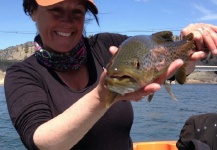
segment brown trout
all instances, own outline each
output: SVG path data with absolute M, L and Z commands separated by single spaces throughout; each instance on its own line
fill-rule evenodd
M 133 36 L 129 38 L 120 45 L 116 54 L 112 57 L 110 61 L 106 67 L 107 71 L 105 82 L 105 86 L 110 90 L 106 99 L 106 103 L 107 107 L 113 102 L 115 97 L 119 94 L 124 95 L 124 94 L 136 91 L 142 88 L 148 84 L 152 83 L 160 76 L 167 71 L 168 67 L 173 61 L 177 59 L 181 59 L 185 62 L 183 66 L 174 74 L 176 81 L 180 84 L 184 84 L 186 80 L 186 73 L 185 69 L 187 64 L 186 62 L 188 58 L 194 51 L 196 47 L 195 43 L 193 39 L 193 34 L 191 33 L 182 40 L 177 41 L 173 41 L 172 38 L 173 34 L 169 31 L 161 31 L 163 32 L 158 32 L 151 35 L 143 35 Z M 174 99 L 176 99 L 170 88 L 169 84 L 164 84 L 171 97 Z M 150 102 L 154 94 L 148 96 L 148 101 Z

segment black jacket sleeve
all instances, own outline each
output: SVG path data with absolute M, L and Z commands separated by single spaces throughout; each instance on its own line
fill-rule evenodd
M 208 114 L 195 115 L 187 119 L 180 133 L 180 137 L 176 144 L 178 149 L 181 150 L 188 150 L 192 149 L 199 150 L 216 150 L 217 148 L 217 113 L 206 113 Z

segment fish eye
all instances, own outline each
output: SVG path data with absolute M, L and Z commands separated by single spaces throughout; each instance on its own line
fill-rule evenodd
M 140 67 L 140 63 L 138 61 L 136 64 L 136 68 L 139 69 Z
M 131 63 L 135 68 L 140 69 L 140 63 L 138 59 L 134 59 Z

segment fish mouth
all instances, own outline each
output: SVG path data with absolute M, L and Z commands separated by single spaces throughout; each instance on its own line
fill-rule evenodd
M 105 86 L 110 90 L 123 95 L 127 93 L 133 92 L 141 88 L 140 87 L 140 86 L 134 78 L 128 75 L 116 76 L 118 75 L 110 75 L 112 76 L 107 76 L 105 79 Z
M 110 81 L 105 83 L 113 82 L 118 83 L 123 83 L 136 82 L 136 80 L 132 77 L 128 75 L 116 76 L 118 75 L 114 75 L 106 77 L 106 81 Z

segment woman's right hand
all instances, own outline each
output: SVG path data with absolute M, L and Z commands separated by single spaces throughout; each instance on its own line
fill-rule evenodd
M 144 97 L 156 92 L 160 89 L 162 84 L 163 84 L 165 80 L 171 77 L 177 70 L 178 69 L 183 65 L 183 61 L 180 59 L 178 59 L 173 62 L 172 62 L 167 71 L 162 75 L 154 82 L 144 87 L 137 91 L 130 93 L 125 94 L 124 96 L 120 95 L 118 95 L 115 99 L 115 101 L 124 100 L 129 100 L 138 101 L 144 98 Z M 104 70 L 103 75 L 102 73 L 100 84 L 98 85 L 102 85 L 99 87 L 101 87 L 99 93 L 103 93 L 101 94 L 105 96 L 106 92 L 107 89 L 104 86 L 104 81 L 106 74 L 106 70 Z M 111 48 L 110 46 L 110 51 L 113 55 L 117 52 L 118 48 L 114 46 L 112 46 Z

